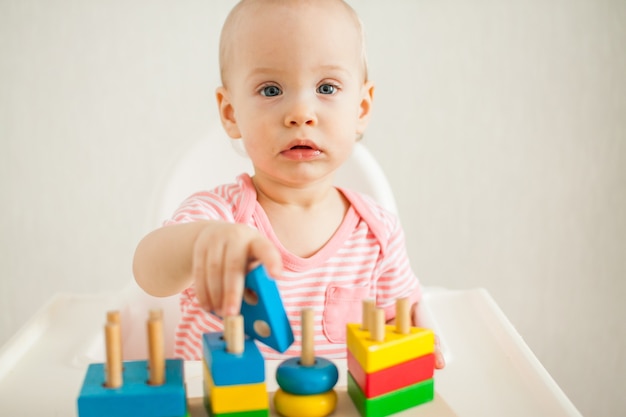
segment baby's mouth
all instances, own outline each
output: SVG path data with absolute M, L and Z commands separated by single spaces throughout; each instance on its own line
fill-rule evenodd
M 299 161 L 306 161 L 315 159 L 321 155 L 322 151 L 315 146 L 301 143 L 302 144 L 296 144 L 290 147 L 286 148 L 286 150 L 282 152 L 283 156 L 289 159 Z

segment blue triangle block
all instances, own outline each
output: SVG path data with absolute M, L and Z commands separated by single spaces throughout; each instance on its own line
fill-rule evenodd
M 260 265 L 246 275 L 244 285 L 246 290 L 253 293 L 254 297 L 244 297 L 241 308 L 241 313 L 244 318 L 244 330 L 247 335 L 282 353 L 293 343 L 294 339 L 293 333 L 277 287 L 276 282 L 268 275 L 264 266 Z

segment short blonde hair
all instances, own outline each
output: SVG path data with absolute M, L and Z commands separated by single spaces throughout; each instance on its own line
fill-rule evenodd
M 276 5 L 285 5 L 287 2 L 289 5 L 302 4 L 313 4 L 318 3 L 322 0 L 241 0 L 232 9 L 226 19 L 221 32 L 219 48 L 219 57 L 220 73 L 222 84 L 225 86 L 227 69 L 226 65 L 231 54 L 232 42 L 232 32 L 236 30 L 237 24 L 239 23 L 244 10 L 248 7 L 255 5 L 259 6 L 271 4 Z M 362 21 L 352 7 L 343 0 L 327 0 L 335 3 L 343 7 L 354 24 L 358 32 L 358 36 L 360 40 L 361 58 L 364 75 L 364 81 L 368 82 L 368 70 L 365 41 L 365 36 Z

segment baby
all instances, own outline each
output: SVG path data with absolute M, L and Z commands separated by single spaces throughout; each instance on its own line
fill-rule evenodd
M 356 141 L 362 136 L 370 118 L 374 87 L 368 78 L 362 27 L 353 9 L 342 0 L 243 0 L 234 7 L 224 24 L 220 42 L 221 87 L 215 92 L 223 128 L 232 139 L 241 139 L 254 168 L 254 176 L 240 175 L 235 182 L 190 196 L 163 227 L 148 234 L 137 246 L 133 265 L 136 281 L 146 292 L 159 297 L 181 293 L 182 320 L 176 334 L 176 355 L 186 359 L 201 358 L 201 333 L 222 330 L 220 316 L 239 313 L 245 273 L 260 262 L 276 280 L 295 335 L 299 341 L 301 308 L 314 308 L 316 355 L 332 358 L 345 357 L 345 323 L 360 321 L 361 300 L 371 298 L 385 311 L 388 322 L 394 320 L 396 298 L 407 297 L 411 300 L 413 324 L 420 323 L 416 307 L 422 292 L 407 258 L 403 232 L 397 218 L 366 196 L 333 186 L 335 172 L 349 157 Z M 285 354 L 298 355 L 301 347 L 297 341 Z M 265 349 L 266 358 L 283 358 L 278 353 Z M 437 368 L 444 367 L 443 356 L 437 351 Z

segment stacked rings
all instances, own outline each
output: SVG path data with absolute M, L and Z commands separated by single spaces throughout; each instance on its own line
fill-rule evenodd
M 323 417 L 333 412 L 337 403 L 337 394 L 333 389 L 338 379 L 338 371 L 334 363 L 324 358 L 316 357 L 313 365 L 309 366 L 302 365 L 299 356 L 285 361 L 277 368 L 276 379 L 280 389 L 275 393 L 274 400 L 275 409 L 280 414 L 286 417 Z

